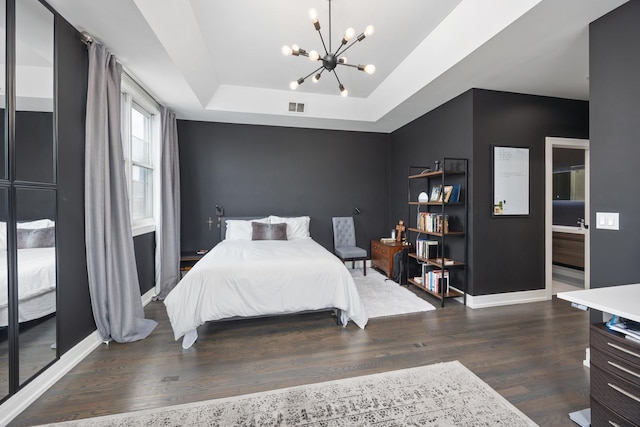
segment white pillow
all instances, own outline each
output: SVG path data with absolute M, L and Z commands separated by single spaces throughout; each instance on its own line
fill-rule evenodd
M 41 219 L 39 220 L 30 221 L 24 222 L 17 222 L 17 229 L 36 229 L 47 228 L 55 226 L 55 222 L 49 219 Z
M 309 226 L 310 220 L 310 216 L 292 217 L 286 217 L 270 216 L 269 218 L 272 224 L 281 223 L 287 223 L 287 239 L 290 240 L 301 239 L 305 239 L 310 238 Z
M 253 233 L 251 222 L 258 222 L 268 224 L 270 223 L 268 217 L 264 218 L 251 220 L 226 220 L 226 229 L 225 240 L 252 240 L 252 231 Z

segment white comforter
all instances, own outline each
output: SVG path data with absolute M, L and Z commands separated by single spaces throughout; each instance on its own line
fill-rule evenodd
M 184 277 L 164 300 L 176 340 L 205 322 L 238 316 L 252 316 L 287 313 L 338 307 L 343 313 L 342 323 L 346 324 L 350 318 L 361 328 L 365 328 L 368 318 L 351 275 L 340 260 L 310 238 L 287 241 L 222 241 L 201 259 Z

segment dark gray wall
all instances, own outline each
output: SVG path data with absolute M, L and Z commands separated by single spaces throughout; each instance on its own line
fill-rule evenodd
M 355 206 L 363 212 L 355 217 L 358 245 L 369 250 L 369 240 L 390 234 L 386 220 L 388 203 L 386 154 L 389 147 L 389 135 L 382 134 L 186 121 L 178 121 L 178 133 L 181 176 L 182 226 L 181 242 L 183 251 L 212 247 L 219 242 L 219 232 L 215 223 L 210 231 L 207 222 L 209 217 L 216 221 L 215 204 L 223 205 L 226 216 L 270 215 L 290 216 L 307 215 L 311 217 L 310 231 L 313 238 L 328 249 L 333 247 L 331 216 L 351 216 Z
M 473 188 L 474 212 L 473 245 L 473 296 L 505 292 L 544 289 L 544 228 L 545 196 L 544 192 L 545 172 L 545 138 L 549 136 L 558 137 L 588 138 L 589 102 L 482 90 L 474 90 Z M 530 147 L 530 215 L 525 217 L 492 217 L 492 145 Z
M 586 102 L 473 89 L 461 95 L 393 133 L 393 143 L 390 170 L 390 224 L 407 217 L 407 169 L 409 165 L 432 166 L 434 160 L 446 157 L 469 157 L 469 222 L 467 229 L 469 242 L 468 263 L 468 289 L 473 296 L 544 288 L 544 145 L 546 136 L 588 138 L 588 106 Z M 492 145 L 529 147 L 531 165 L 530 216 L 516 218 L 492 217 Z
M 134 237 L 134 249 L 140 290 L 142 295 L 155 287 L 155 233 L 152 232 Z
M 58 158 L 58 220 L 57 224 L 58 266 L 58 288 L 57 313 L 59 336 L 58 346 L 60 354 L 63 354 L 95 330 L 95 324 L 90 303 L 86 263 L 84 221 L 84 128 L 86 112 L 87 72 L 88 60 L 86 47 L 79 39 L 79 33 L 61 17 L 55 16 L 55 41 L 57 86 L 58 90 L 57 106 Z
M 590 93 L 591 115 L 590 121 L 591 183 L 591 213 L 590 224 L 595 225 L 595 212 L 620 212 L 620 231 L 591 229 L 591 287 L 598 287 L 640 282 L 640 245 L 637 240 L 640 227 L 640 199 L 638 195 L 640 148 L 640 86 L 638 79 L 640 72 L 640 1 L 631 1 L 591 24 L 590 29 Z

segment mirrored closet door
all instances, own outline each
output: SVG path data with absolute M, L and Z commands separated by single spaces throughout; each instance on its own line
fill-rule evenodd
M 6 306 L 3 312 L 0 298 L 0 322 L 0 399 L 16 392 L 55 361 L 58 357 L 56 309 L 57 290 L 56 217 L 57 208 L 55 115 L 54 108 L 55 79 L 54 68 L 54 15 L 45 4 L 37 0 L 0 0 L 6 3 L 4 48 L 6 53 L 5 76 L 6 85 L 3 121 L 6 131 L 4 135 L 3 168 L 0 183 L 0 232 L 4 224 L 6 244 L 4 254 L 3 274 L 0 278 L 6 291 Z M 4 241 L 0 235 L 0 251 Z

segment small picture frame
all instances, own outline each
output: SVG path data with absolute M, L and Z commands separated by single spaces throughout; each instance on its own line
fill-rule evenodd
M 453 189 L 453 185 L 445 185 L 444 188 L 444 202 L 447 203 L 448 203 L 452 194 Z
M 441 185 L 433 185 L 431 190 L 430 195 L 429 201 L 433 202 L 442 201 L 440 200 L 441 194 Z

